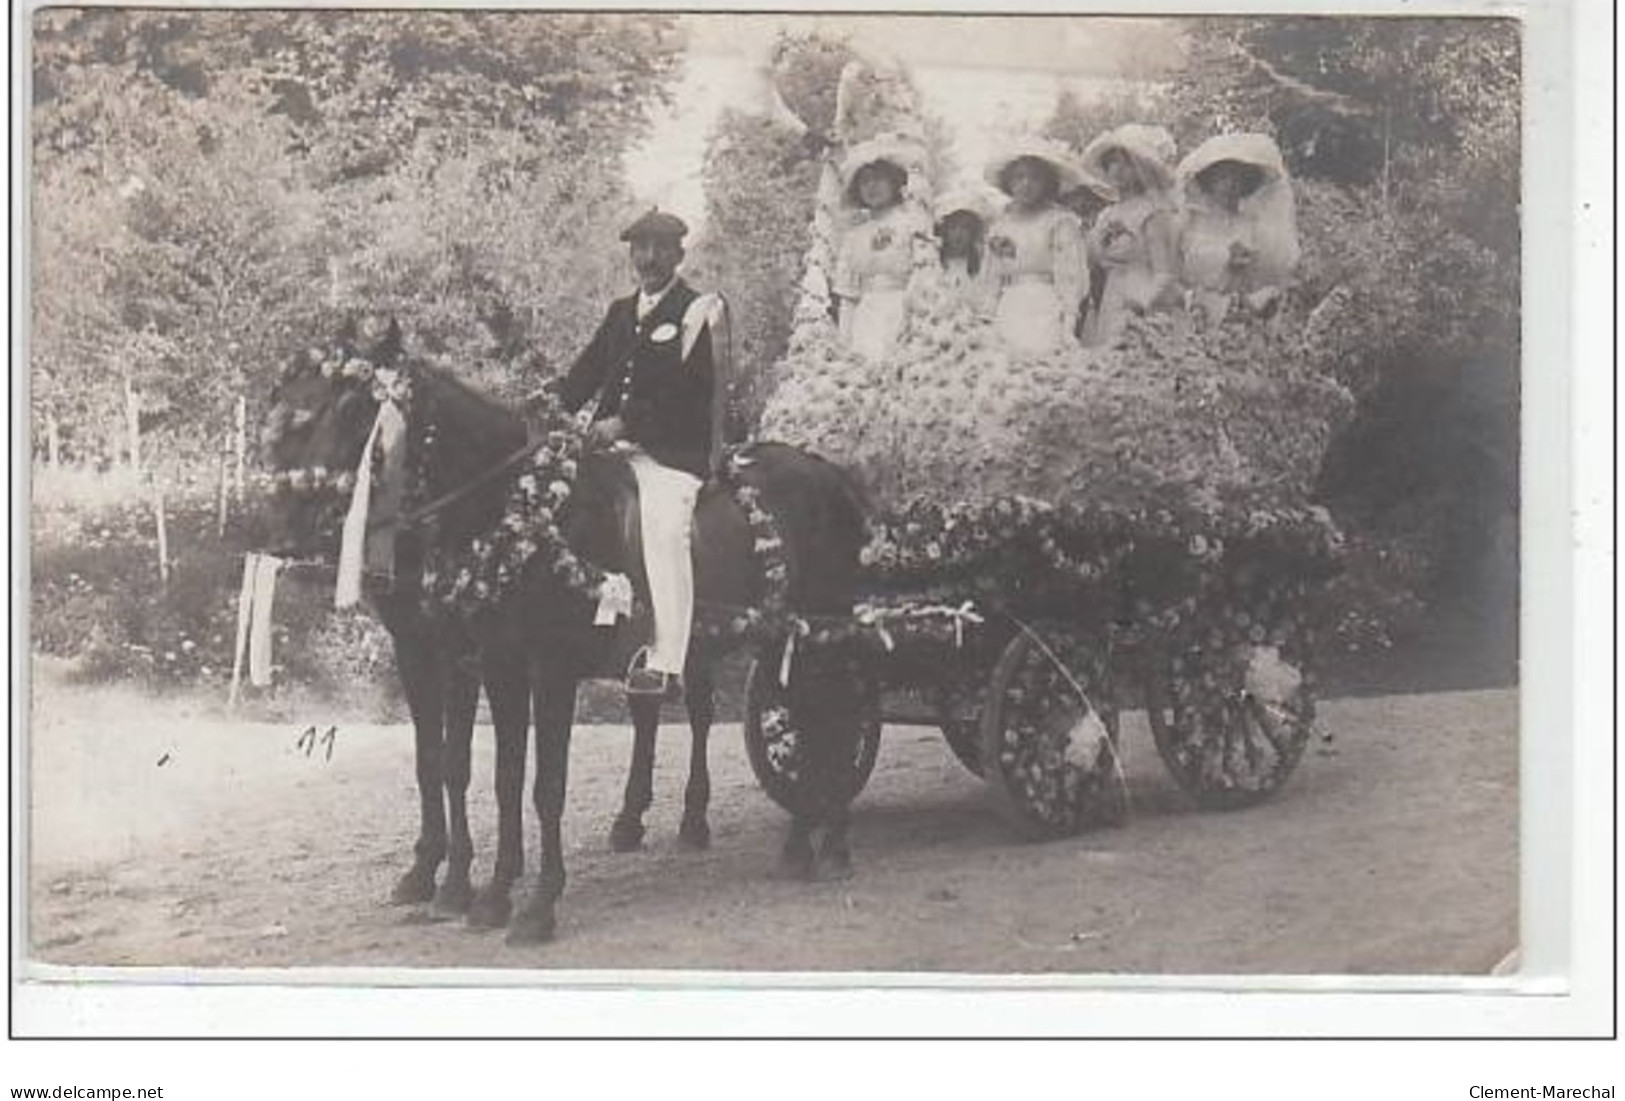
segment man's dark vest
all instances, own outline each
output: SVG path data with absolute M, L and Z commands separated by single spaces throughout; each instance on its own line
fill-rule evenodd
M 561 395 L 567 407 L 574 411 L 597 397 L 596 420 L 619 415 L 625 424 L 627 438 L 641 446 L 656 461 L 706 478 L 710 459 L 714 368 L 709 330 L 699 336 L 685 362 L 683 355 L 683 317 L 698 294 L 679 278 L 641 322 L 637 318 L 637 293 L 613 302 L 595 335 L 562 382 Z

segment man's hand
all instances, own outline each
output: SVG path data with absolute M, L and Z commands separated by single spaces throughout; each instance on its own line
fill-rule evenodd
M 587 429 L 587 441 L 590 445 L 601 448 L 609 446 L 625 436 L 625 424 L 619 416 L 613 416 L 592 423 Z

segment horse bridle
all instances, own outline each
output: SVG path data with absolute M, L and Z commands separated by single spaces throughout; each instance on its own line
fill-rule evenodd
M 533 439 L 498 462 L 475 476 L 467 482 L 414 509 L 406 515 L 393 519 L 375 521 L 369 526 L 375 528 L 394 524 L 404 527 L 414 527 L 475 492 L 532 455 L 544 445 L 546 439 Z

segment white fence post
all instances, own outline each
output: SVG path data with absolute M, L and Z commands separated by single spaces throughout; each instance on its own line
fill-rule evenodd
M 217 536 L 223 539 L 228 517 L 230 489 L 230 468 L 228 464 L 228 455 L 222 451 L 218 459 Z
M 135 389 L 127 372 L 124 377 L 125 413 L 128 451 L 131 470 L 139 474 L 142 469 L 140 435 L 139 408 Z
M 170 565 L 165 504 L 162 484 L 154 479 L 154 504 L 156 519 L 158 561 L 161 584 L 167 588 L 170 574 Z
M 246 441 L 246 397 L 240 394 L 237 398 L 235 412 L 235 490 L 237 503 L 240 509 L 244 501 L 245 489 Z

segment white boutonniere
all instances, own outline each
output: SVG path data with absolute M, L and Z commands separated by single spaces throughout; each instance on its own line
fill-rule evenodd
M 679 331 L 677 326 L 670 322 L 665 322 L 655 328 L 650 334 L 649 338 L 652 343 L 666 343 L 675 339 Z
M 410 378 L 403 372 L 395 368 L 378 368 L 371 373 L 370 379 L 372 394 L 375 400 L 381 403 L 392 403 L 403 406 L 410 400 L 411 390 Z

